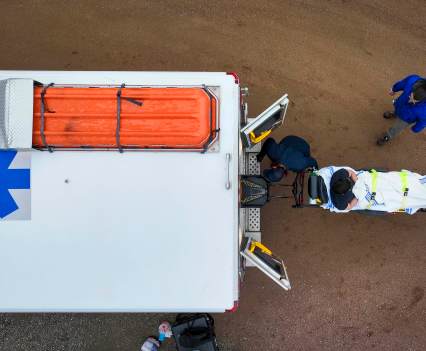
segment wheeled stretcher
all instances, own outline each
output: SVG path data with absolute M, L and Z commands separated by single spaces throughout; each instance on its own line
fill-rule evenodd
M 268 182 L 263 176 L 248 176 L 240 181 L 242 185 L 241 200 L 242 206 L 247 207 L 261 207 L 274 198 L 294 198 L 294 208 L 312 207 L 316 208 L 320 207 L 335 212 L 349 212 L 335 209 L 330 198 L 329 184 L 332 173 L 327 174 L 328 170 L 325 168 L 320 170 L 308 169 L 295 175 L 293 182 L 291 184 L 273 183 Z M 386 170 L 361 169 L 356 172 L 359 174 L 366 172 L 370 174 L 376 174 L 378 178 L 377 183 L 385 174 L 392 173 L 397 173 L 401 180 L 401 184 L 387 186 L 387 191 L 391 192 L 393 197 L 400 197 L 401 201 L 401 206 L 393 208 L 381 202 L 374 199 L 376 191 L 373 191 L 373 197 L 369 199 L 360 202 L 360 204 L 351 210 L 360 213 L 371 214 L 402 213 L 413 214 L 417 212 L 426 212 L 426 178 L 414 173 L 406 171 L 400 172 L 386 172 Z M 290 195 L 272 195 L 272 189 L 278 186 L 283 187 L 287 187 L 292 190 Z M 404 174 L 408 175 L 411 174 L 411 181 L 418 179 L 419 185 L 408 182 L 404 183 Z M 307 183 L 308 189 L 307 199 L 305 199 L 305 187 Z M 414 202 L 416 205 L 413 207 L 408 206 Z M 383 179 L 389 181 L 387 177 Z M 424 197 L 424 207 L 422 203 Z M 365 195 L 368 196 L 368 190 Z M 414 198 L 413 202 L 410 196 Z M 398 195 L 401 191 L 402 195 Z M 406 206 L 402 206 L 405 202 Z
M 317 190 L 310 202 L 318 205 L 333 212 L 364 211 L 371 211 L 389 213 L 402 213 L 413 214 L 426 208 L 426 177 L 414 172 L 406 170 L 396 171 L 391 171 L 371 169 L 365 169 L 355 170 L 348 167 L 339 167 L 329 166 L 312 172 L 311 178 L 316 179 L 311 186 L 311 190 Z M 357 199 L 356 205 L 350 210 L 338 210 L 334 205 L 330 198 L 330 183 L 332 175 L 337 171 L 342 168 L 351 170 L 357 174 L 357 179 L 351 191 Z M 316 184 L 316 188 L 312 187 Z

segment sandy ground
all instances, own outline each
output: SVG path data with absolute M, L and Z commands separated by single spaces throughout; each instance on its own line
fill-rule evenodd
M 393 82 L 409 73 L 425 75 L 426 47 L 425 4 L 423 0 L 294 1 L 168 1 L 16 1 L 0 1 L 0 65 L 1 69 L 167 70 L 237 71 L 250 90 L 249 105 L 253 116 L 284 92 L 288 92 L 292 101 L 285 127 L 274 134 L 277 138 L 292 133 L 308 138 L 321 165 L 333 164 L 357 167 L 378 166 L 394 169 L 406 168 L 426 173 L 426 132 L 416 135 L 408 131 L 390 145 L 380 149 L 374 145 L 375 138 L 390 125 L 381 118 L 381 112 L 390 107 L 390 98 L 385 94 Z M 235 313 L 216 316 L 218 337 L 225 350 L 426 350 L 426 344 L 426 255 L 426 215 L 369 217 L 354 214 L 336 215 L 313 209 L 294 210 L 285 201 L 269 203 L 263 210 L 263 241 L 285 258 L 294 288 L 285 293 L 254 269 L 248 271 L 241 293 L 240 309 Z M 156 323 L 168 315 L 0 315 L 0 350 L 121 350 L 125 351 L 138 350 L 142 339 L 155 331 Z M 171 343 L 164 349 L 174 349 Z

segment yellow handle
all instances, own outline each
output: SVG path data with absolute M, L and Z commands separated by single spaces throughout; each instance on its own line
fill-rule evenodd
M 252 241 L 250 246 L 249 251 L 253 253 L 256 247 L 257 247 L 264 253 L 269 254 L 267 255 L 272 255 L 272 251 L 270 251 L 267 247 L 263 245 L 259 242 L 255 241 Z
M 258 143 L 268 136 L 270 133 L 271 135 L 272 130 L 269 130 L 265 131 L 261 132 L 261 133 L 257 138 L 253 131 L 249 133 L 251 141 L 254 143 Z

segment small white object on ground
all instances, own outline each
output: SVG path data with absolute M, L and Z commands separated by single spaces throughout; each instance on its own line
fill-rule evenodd
M 141 348 L 141 351 L 158 351 L 158 350 L 160 346 L 160 342 L 154 338 L 153 337 L 149 337 L 143 344 Z

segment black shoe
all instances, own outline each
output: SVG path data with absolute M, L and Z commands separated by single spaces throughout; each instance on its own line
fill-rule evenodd
M 258 163 L 261 163 L 264 157 L 264 155 L 263 155 L 259 153 L 260 154 L 257 154 L 256 158 Z
M 386 144 L 386 143 L 390 141 L 390 137 L 388 135 L 384 135 L 384 136 L 380 138 L 377 140 L 377 144 L 378 146 L 382 146 Z
M 396 117 L 396 116 L 393 112 L 387 111 L 383 113 L 383 118 L 388 119 L 392 119 Z

